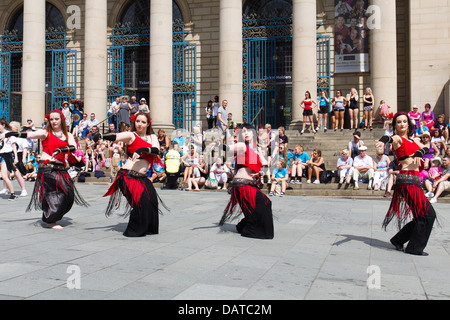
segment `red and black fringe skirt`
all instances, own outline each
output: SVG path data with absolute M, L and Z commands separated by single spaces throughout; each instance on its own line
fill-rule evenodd
M 243 219 L 237 224 L 236 229 L 242 236 L 261 239 L 273 239 L 274 235 L 273 217 L 272 215 L 271 200 L 257 188 L 256 183 L 250 180 L 240 179 L 234 179 L 232 185 L 231 198 L 225 209 L 219 224 L 221 227 L 225 222 L 234 220 L 242 214 L 244 215 Z M 240 210 L 235 209 L 238 203 Z
M 117 174 L 115 180 L 107 192 L 104 196 L 110 196 L 110 200 L 107 207 L 106 216 L 110 216 L 114 211 L 118 211 L 122 206 L 122 194 L 127 202 L 125 212 L 121 215 L 125 217 L 130 216 L 128 226 L 123 235 L 130 237 L 139 237 L 148 234 L 159 234 L 159 215 L 161 212 L 158 206 L 159 201 L 165 207 L 158 195 L 152 183 L 146 176 L 133 171 L 122 169 Z
M 26 210 L 27 212 L 33 210 L 43 210 L 43 215 L 42 220 L 47 223 L 54 223 L 62 219 L 62 218 L 72 207 L 74 202 L 78 205 L 87 207 L 88 205 L 78 192 L 72 179 L 63 165 L 55 164 L 48 164 L 40 163 L 38 167 L 38 172 L 31 200 Z
M 397 218 L 399 228 L 402 228 L 409 220 L 420 217 L 426 216 L 430 208 L 431 204 L 427 200 L 421 187 L 420 178 L 417 174 L 399 174 L 396 178 L 396 183 L 394 187 L 394 192 L 390 207 L 384 220 L 382 225 L 385 230 L 390 222 L 395 218 Z

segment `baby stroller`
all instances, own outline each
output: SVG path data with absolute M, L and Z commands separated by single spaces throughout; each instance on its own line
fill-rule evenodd
M 166 182 L 161 185 L 161 189 L 178 189 L 178 179 L 180 175 L 181 167 L 181 154 L 177 151 L 172 149 L 167 152 L 165 156 Z

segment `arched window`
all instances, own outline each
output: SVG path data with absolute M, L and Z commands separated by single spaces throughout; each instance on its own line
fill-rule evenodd
M 66 27 L 65 20 L 61 12 L 52 4 L 46 1 L 46 30 L 55 29 L 61 29 L 65 30 Z M 10 31 L 16 30 L 18 34 L 23 34 L 23 5 L 11 18 L 8 24 L 6 29 Z
M 150 7 L 150 0 L 133 0 L 126 6 L 119 18 L 119 23 L 123 25 L 136 26 L 149 25 Z M 183 19 L 182 14 L 180 9 L 175 1 L 172 2 L 173 10 L 173 20 L 177 23 L 183 23 Z
M 243 11 L 244 16 L 249 16 L 255 13 L 259 18 L 266 17 L 288 17 L 292 16 L 292 0 L 247 0 L 244 6 Z

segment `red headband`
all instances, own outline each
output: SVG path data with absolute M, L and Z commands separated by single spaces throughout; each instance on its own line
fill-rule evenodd
M 51 111 L 50 114 L 53 113 L 57 112 L 58 113 L 61 115 L 61 119 L 65 120 L 65 116 L 63 114 L 61 110 L 55 109 Z M 48 115 L 48 120 L 50 116 L 51 115 Z M 47 118 L 47 115 L 46 116 Z
M 130 117 L 131 122 L 133 122 L 134 123 L 136 119 L 137 115 L 145 115 L 147 117 L 149 124 L 152 124 L 152 119 L 150 117 L 147 113 L 138 113 L 140 114 L 135 114 Z

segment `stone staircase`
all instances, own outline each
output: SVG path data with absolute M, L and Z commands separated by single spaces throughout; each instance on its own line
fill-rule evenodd
M 328 130 L 326 133 L 321 130 L 316 134 L 311 133 L 307 130 L 302 136 L 297 130 L 287 130 L 286 133 L 289 139 L 288 149 L 294 149 L 297 144 L 304 146 L 304 149 L 310 156 L 314 148 L 320 149 L 325 162 L 326 169 L 334 171 L 342 150 L 348 146 L 348 142 L 353 138 L 353 131 L 349 130 L 339 131 Z M 318 185 L 314 184 L 307 184 L 306 179 L 302 179 L 303 184 L 290 184 L 286 194 L 288 196 L 322 197 L 327 198 L 362 199 L 391 200 L 388 198 L 383 198 L 384 191 L 379 191 L 367 190 L 367 184 L 360 184 L 360 190 L 353 190 L 353 182 L 347 188 L 345 184 L 340 187 L 334 178 L 331 183 Z M 374 128 L 373 131 L 365 130 L 367 131 L 360 130 L 362 139 L 368 148 L 367 154 L 373 158 L 375 155 L 375 143 L 384 133 L 384 129 L 380 128 Z M 85 184 L 105 185 L 105 191 L 110 182 L 110 169 L 100 168 L 105 173 L 105 177 L 99 178 L 95 178 L 93 172 L 90 177 L 86 177 Z M 450 192 L 442 194 L 438 201 L 440 203 L 450 203 Z M 202 188 L 201 192 L 226 192 L 226 190 L 214 190 Z M 270 187 L 265 183 L 263 188 L 263 192 L 268 193 Z M 154 185 L 156 189 L 160 188 L 161 184 L 157 182 Z

